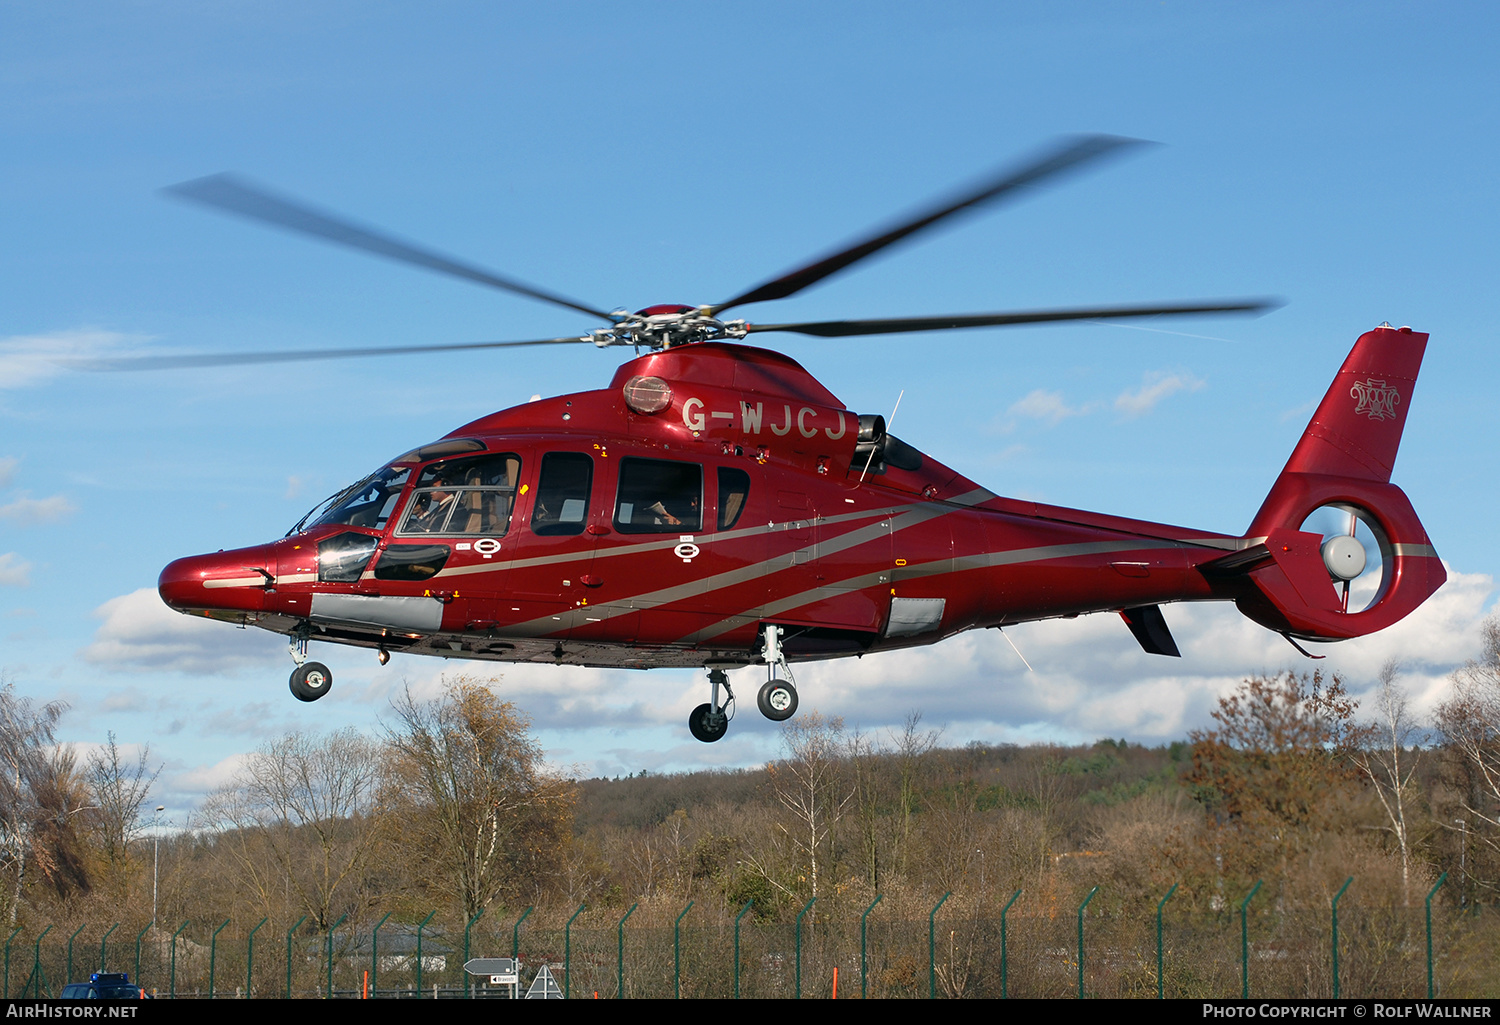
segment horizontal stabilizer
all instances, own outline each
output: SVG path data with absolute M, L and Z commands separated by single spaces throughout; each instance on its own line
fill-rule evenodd
M 1180 653 L 1158 605 L 1149 605 L 1121 610 L 1120 614 L 1136 639 L 1146 653 L 1175 657 L 1180 657 Z

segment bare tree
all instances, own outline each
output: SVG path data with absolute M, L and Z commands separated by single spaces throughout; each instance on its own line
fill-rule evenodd
M 574 786 L 544 769 L 541 751 L 529 733 L 529 722 L 511 703 L 500 701 L 486 686 L 464 678 L 450 684 L 441 699 L 420 703 L 407 691 L 395 704 L 396 722 L 387 730 L 391 754 L 390 803 L 401 810 L 397 836 L 402 847 L 427 868 L 428 883 L 459 904 L 468 920 L 491 904 L 504 890 L 530 882 L 534 887 L 543 875 L 559 870 L 560 852 L 570 837 Z
M 1397 659 L 1390 659 L 1383 666 L 1379 674 L 1380 690 L 1376 698 L 1375 719 L 1366 728 L 1368 743 L 1354 752 L 1354 762 L 1374 788 L 1389 822 L 1385 827 L 1395 836 L 1401 858 L 1403 906 L 1410 903 L 1410 872 L 1412 856 L 1407 808 L 1415 793 L 1415 775 L 1420 754 L 1421 727 L 1409 714 L 1406 691 L 1399 683 L 1400 665 Z
M 778 800 L 793 817 L 792 827 L 781 827 L 807 866 L 811 896 L 818 897 L 821 859 L 832 832 L 854 795 L 854 790 L 843 782 L 841 757 L 843 720 L 837 717 L 825 717 L 813 710 L 784 725 L 783 742 L 789 757 L 768 766 L 771 785 Z
M 1500 817 L 1494 810 L 1500 803 L 1500 616 L 1491 616 L 1482 626 L 1483 651 L 1481 658 L 1456 671 L 1451 678 L 1451 696 L 1437 708 L 1436 725 L 1466 769 L 1467 785 L 1462 790 L 1462 803 L 1469 821 L 1479 821 L 1500 829 Z M 1470 834 L 1492 848 L 1500 848 L 1493 831 L 1466 830 L 1466 839 Z
M 901 841 L 900 865 L 903 876 L 908 872 L 908 854 L 911 838 L 912 816 L 916 808 L 919 785 L 918 774 L 924 756 L 935 747 L 942 733 L 941 729 L 921 730 L 922 712 L 914 709 L 905 716 L 900 733 L 894 735 L 895 750 L 899 774 L 899 800 Z
M 318 928 L 328 928 L 335 906 L 362 883 L 378 838 L 376 817 L 381 765 L 378 745 L 351 728 L 320 737 L 295 732 L 265 746 L 251 756 L 232 782 L 209 795 L 199 820 L 218 834 L 216 849 L 228 852 L 238 865 L 240 883 L 250 888 L 269 914 L 280 895 L 291 898 L 313 918 Z
M 111 877 L 118 882 L 124 878 L 127 865 L 128 845 L 143 833 L 141 811 L 161 771 L 161 766 L 151 769 L 149 745 L 143 748 L 135 759 L 128 759 L 121 752 L 114 732 L 110 730 L 106 746 L 91 753 L 84 768 L 84 777 L 92 802 L 90 820 L 95 843 L 104 860 Z

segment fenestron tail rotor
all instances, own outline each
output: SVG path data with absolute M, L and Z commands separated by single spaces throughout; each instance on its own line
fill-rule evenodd
M 1377 600 L 1384 582 L 1383 531 L 1372 514 L 1355 506 L 1338 503 L 1321 506 L 1313 511 L 1302 523 L 1301 530 L 1322 535 L 1321 549 L 1324 562 L 1334 586 L 1340 595 L 1344 612 L 1361 612 Z

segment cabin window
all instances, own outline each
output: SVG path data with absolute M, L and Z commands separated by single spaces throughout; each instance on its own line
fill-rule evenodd
M 415 545 L 391 544 L 386 547 L 376 564 L 374 574 L 377 580 L 418 581 L 427 579 L 437 574 L 447 561 L 451 550 L 447 545 Z
M 702 527 L 702 467 L 698 464 L 624 457 L 620 464 L 620 477 L 614 525 L 622 533 L 674 533 L 699 531 Z
M 422 470 L 398 533 L 402 535 L 479 535 L 497 537 L 506 534 L 514 502 L 521 461 L 515 454 L 506 453 L 450 460 L 432 464 Z
M 536 497 L 531 520 L 531 531 L 538 536 L 567 536 L 580 534 L 585 529 L 592 478 L 593 459 L 583 453 L 554 452 L 543 455 Z
M 383 530 L 410 475 L 410 468 L 403 466 L 391 465 L 326 499 L 305 516 L 288 534 L 303 530 L 305 525 L 341 525 Z
M 359 580 L 365 567 L 374 553 L 379 541 L 379 537 L 355 532 L 344 532 L 322 540 L 317 544 L 318 578 L 320 582 L 352 583 Z
M 745 471 L 735 468 L 721 467 L 717 469 L 718 485 L 718 505 L 717 522 L 719 531 L 732 528 L 743 513 L 748 496 L 750 485 L 750 477 Z

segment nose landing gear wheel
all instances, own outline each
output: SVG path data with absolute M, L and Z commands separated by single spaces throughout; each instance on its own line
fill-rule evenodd
M 327 666 L 318 662 L 306 662 L 292 672 L 289 682 L 290 691 L 299 701 L 312 702 L 326 695 L 331 688 L 333 675 Z
M 766 718 L 778 722 L 788 719 L 794 715 L 798 706 L 798 698 L 794 686 L 788 681 L 773 678 L 765 684 L 758 693 L 757 704 L 760 711 Z
M 727 731 L 728 716 L 721 710 L 715 714 L 710 704 L 705 703 L 696 707 L 690 715 L 688 722 L 690 731 L 694 738 L 702 742 L 711 743 L 721 739 Z

